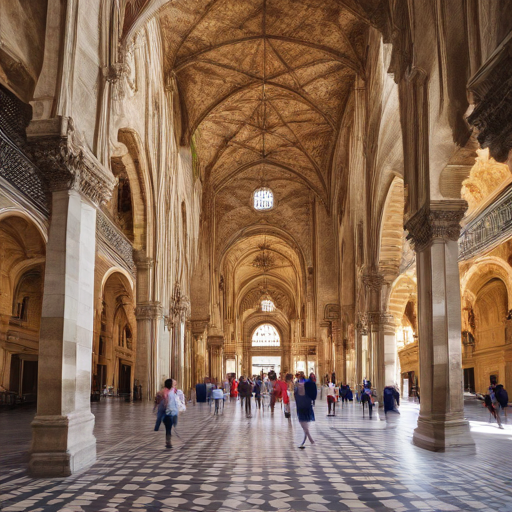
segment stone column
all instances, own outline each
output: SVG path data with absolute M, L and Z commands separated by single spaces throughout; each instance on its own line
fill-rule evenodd
M 209 377 L 211 378 L 222 379 L 224 374 L 223 369 L 223 347 L 224 341 L 223 336 L 216 335 L 214 336 L 208 336 L 207 342 L 209 358 Z
M 460 221 L 467 206 L 464 200 L 432 201 L 420 210 L 407 222 L 406 227 L 417 255 L 419 347 L 421 391 L 420 416 L 413 437 L 413 444 L 434 451 L 446 451 L 463 447 L 473 452 L 475 445 L 470 434 L 468 422 L 464 419 L 461 329 L 460 287 L 458 261 L 458 239 L 460 231 Z
M 83 148 L 76 146 L 72 138 L 73 134 L 69 130 L 65 136 L 33 139 L 31 145 L 32 157 L 45 177 L 52 195 L 52 210 L 46 255 L 45 276 L 39 347 L 38 397 L 37 412 L 32 424 L 32 441 L 29 471 L 33 476 L 50 477 L 67 476 L 92 464 L 96 458 L 96 441 L 93 434 L 94 418 L 90 408 L 91 371 L 94 313 L 94 274 L 96 239 L 96 205 L 109 198 L 114 182 L 113 177 Z
M 317 348 L 318 363 L 317 376 L 317 382 L 324 383 L 324 378 L 327 373 L 330 378 L 332 362 L 330 359 L 329 348 L 331 324 L 329 321 L 321 321 L 319 327 L 320 339 Z
M 384 359 L 383 338 L 381 334 L 381 325 L 380 302 L 381 291 L 384 280 L 383 276 L 377 272 L 371 272 L 363 276 L 363 283 L 367 291 L 369 312 L 367 313 L 369 327 L 368 332 L 369 336 L 368 343 L 370 354 L 370 374 L 368 377 L 372 383 L 372 387 L 376 388 L 379 403 L 382 404 Z
M 209 319 L 204 320 L 190 320 L 192 337 L 193 339 L 192 344 L 194 348 L 192 355 L 193 366 L 192 371 L 192 386 L 198 383 L 202 383 L 206 374 L 205 361 L 207 355 L 205 350 L 203 349 L 204 343 L 202 340 L 208 325 Z
M 383 385 L 386 386 L 398 384 L 397 379 L 397 354 L 396 339 L 395 322 L 393 316 L 389 314 L 383 314 L 381 317 L 381 332 L 383 351 Z
M 363 378 L 367 378 L 367 375 L 363 375 L 366 371 L 366 360 L 363 361 L 364 352 L 363 348 L 363 344 L 367 344 L 368 332 L 368 328 L 367 315 L 363 313 L 358 313 L 358 322 L 356 327 L 355 340 L 355 353 L 356 381 L 354 384 L 357 386 L 362 384 Z
M 148 400 L 153 400 L 159 386 L 157 370 L 158 354 L 158 331 L 160 320 L 163 314 L 160 302 L 154 301 L 137 301 L 137 305 L 135 309 L 135 313 L 137 321 L 137 352 L 135 366 L 135 377 L 142 386 L 142 395 Z

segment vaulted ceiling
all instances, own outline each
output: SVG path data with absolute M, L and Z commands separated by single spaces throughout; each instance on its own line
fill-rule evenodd
M 160 12 L 167 73 L 176 82 L 181 100 L 182 120 L 182 144 L 189 144 L 193 137 L 204 178 L 218 191 L 242 172 L 253 169 L 255 174 L 263 179 L 269 167 L 275 168 L 299 178 L 326 203 L 329 194 L 331 161 L 343 117 L 344 109 L 356 75 L 362 72 L 365 23 L 353 8 L 338 0 L 308 1 L 286 0 L 176 0 L 165 5 Z

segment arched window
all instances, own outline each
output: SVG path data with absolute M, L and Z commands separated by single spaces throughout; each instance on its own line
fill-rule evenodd
M 253 201 L 254 201 L 253 205 L 256 210 L 262 211 L 271 210 L 274 206 L 274 200 L 273 193 L 271 189 L 266 187 L 261 187 L 254 192 L 253 197 Z
M 275 306 L 272 300 L 265 299 L 267 300 L 261 300 L 261 310 L 264 312 L 270 312 L 274 311 L 275 307 Z
M 279 334 L 274 326 L 270 324 L 261 324 L 256 330 L 253 335 L 252 340 L 252 346 L 265 347 L 275 347 L 280 346 L 280 338 Z

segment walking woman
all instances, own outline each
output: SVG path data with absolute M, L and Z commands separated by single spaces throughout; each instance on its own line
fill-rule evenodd
M 297 383 L 294 390 L 294 394 L 297 408 L 298 420 L 304 432 L 304 439 L 299 448 L 304 449 L 306 440 L 309 439 L 311 444 L 315 444 L 314 440 L 309 432 L 309 424 L 311 421 L 315 421 L 313 406 L 313 401 L 316 399 L 317 393 L 316 383 L 305 379 L 303 371 L 301 372 Z
M 165 414 L 163 421 L 164 425 L 166 429 L 166 448 L 172 448 L 171 440 L 171 436 L 172 426 L 177 427 L 179 409 L 176 388 L 176 381 L 172 379 L 167 379 L 164 385 L 169 391 L 167 395 Z

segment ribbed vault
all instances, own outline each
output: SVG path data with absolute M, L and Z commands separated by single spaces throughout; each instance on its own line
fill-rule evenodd
M 177 85 L 180 94 L 182 113 L 182 144 L 188 144 L 194 139 L 204 179 L 211 179 L 215 190 L 239 172 L 251 167 L 264 178 L 266 170 L 271 167 L 295 173 L 326 202 L 329 191 L 329 169 L 346 102 L 356 74 L 362 71 L 365 23 L 357 13 L 337 0 L 311 3 L 291 0 L 250 0 L 242 2 L 234 0 L 178 0 L 167 4 L 159 11 L 164 36 L 167 71 Z

